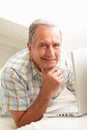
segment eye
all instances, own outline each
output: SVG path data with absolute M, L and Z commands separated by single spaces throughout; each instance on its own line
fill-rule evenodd
M 60 47 L 61 44 L 59 43 L 55 43 L 53 46 L 56 48 Z
M 47 44 L 43 43 L 41 43 L 39 47 L 42 48 L 47 48 Z

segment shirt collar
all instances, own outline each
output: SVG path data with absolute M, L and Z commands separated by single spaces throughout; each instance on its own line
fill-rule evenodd
M 42 74 L 36 66 L 32 60 L 31 61 L 32 74 L 34 78 L 37 74 L 38 75 L 42 76 Z

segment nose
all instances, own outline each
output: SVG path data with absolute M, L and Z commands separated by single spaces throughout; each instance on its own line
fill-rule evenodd
M 55 52 L 54 53 L 54 48 L 51 46 L 47 48 L 47 52 L 48 56 L 54 56 Z

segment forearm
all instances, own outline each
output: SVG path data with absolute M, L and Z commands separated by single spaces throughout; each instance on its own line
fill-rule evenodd
M 50 100 L 50 99 L 47 94 L 46 96 L 45 93 L 41 91 L 36 100 L 32 105 L 32 106 L 25 111 L 21 117 L 18 123 L 18 127 L 22 126 L 26 124 L 30 124 L 29 123 L 37 121 L 43 117 L 43 113 L 45 112 L 47 107 Z

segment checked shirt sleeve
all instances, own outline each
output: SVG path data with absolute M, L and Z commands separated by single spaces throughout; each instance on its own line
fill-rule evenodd
M 7 70 L 6 68 L 2 74 L 1 81 L 1 85 L 3 89 L 3 101 L 2 105 L 5 107 L 2 107 L 6 109 L 4 110 L 5 112 L 9 110 L 26 110 L 30 104 L 30 102 L 29 98 L 26 84 L 22 77 L 23 76 L 19 76 L 21 75 L 13 69 L 9 69 L 9 67 Z

